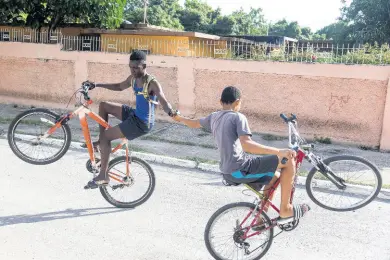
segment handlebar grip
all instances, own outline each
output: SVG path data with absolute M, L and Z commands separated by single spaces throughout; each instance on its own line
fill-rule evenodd
M 292 115 L 291 120 L 296 120 L 297 118 L 295 114 L 290 114 Z
M 288 122 L 288 119 L 285 114 L 281 113 L 280 116 L 285 122 Z

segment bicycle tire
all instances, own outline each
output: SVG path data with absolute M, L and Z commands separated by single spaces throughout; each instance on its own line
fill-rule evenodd
M 130 202 L 123 202 L 117 201 L 111 197 L 107 190 L 107 186 L 100 186 L 99 188 L 102 195 L 107 202 L 116 207 L 121 208 L 132 208 L 140 205 L 146 202 L 150 198 L 154 191 L 156 183 L 155 176 L 154 172 L 150 165 L 145 161 L 137 157 L 133 156 L 129 156 L 129 163 L 137 163 L 141 165 L 148 173 L 150 180 L 150 184 L 146 192 L 140 199 Z M 108 171 L 117 164 L 121 162 L 126 162 L 126 156 L 120 156 L 115 158 L 109 162 Z
M 226 210 L 237 207 L 247 207 L 251 209 L 253 209 L 257 206 L 255 204 L 247 202 L 234 202 L 236 203 L 231 203 L 224 206 L 218 209 L 210 218 L 207 223 L 204 234 L 204 239 L 206 247 L 209 253 L 217 260 L 226 260 L 217 256 L 216 252 L 214 251 L 210 242 L 210 235 L 209 235 L 211 227 L 216 218 L 220 215 L 224 213 Z M 264 250 L 260 255 L 250 260 L 257 260 L 262 258 L 269 250 L 273 241 L 274 228 L 270 228 L 270 238 Z M 266 220 L 267 224 L 271 226 L 272 224 L 271 220 L 270 219 L 267 214 L 263 211 L 261 214 L 264 219 Z
M 25 117 L 29 115 L 36 114 L 42 114 L 47 115 L 55 119 L 59 118 L 59 115 L 48 109 L 42 108 L 33 108 L 35 109 L 30 109 L 23 112 L 17 115 L 12 121 L 9 126 L 7 135 L 8 143 L 11 149 L 16 156 L 22 160 L 28 163 L 35 165 L 45 165 L 53 163 L 57 161 L 63 157 L 69 149 L 71 142 L 71 130 L 67 124 L 62 125 L 61 127 L 64 131 L 65 135 L 65 142 L 60 151 L 56 154 L 48 159 L 44 160 L 39 160 L 29 159 L 31 158 L 21 152 L 18 148 L 15 143 L 14 135 L 15 129 L 20 121 Z
M 322 203 L 315 198 L 312 192 L 311 187 L 311 183 L 313 179 L 314 175 L 318 170 L 314 166 L 310 171 L 307 177 L 305 187 L 309 197 L 314 203 L 323 208 L 332 211 L 342 212 L 353 211 L 361 208 L 367 205 L 373 201 L 378 195 L 381 189 L 382 185 L 382 177 L 378 168 L 372 163 L 366 159 L 362 157 L 351 155 L 336 155 L 323 160 L 324 164 L 328 165 L 329 163 L 338 161 L 347 160 L 360 162 L 364 164 L 370 168 L 374 172 L 377 179 L 377 186 L 374 193 L 365 201 L 363 203 L 353 207 L 344 208 L 340 208 L 330 207 Z

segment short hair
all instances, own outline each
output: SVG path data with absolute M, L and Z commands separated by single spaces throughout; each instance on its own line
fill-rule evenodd
M 226 86 L 221 95 L 221 99 L 222 103 L 227 104 L 231 104 L 237 100 L 241 98 L 241 94 L 240 90 L 236 87 L 232 86 Z
M 139 50 L 135 50 L 135 52 L 134 50 L 130 56 L 130 60 L 133 61 L 146 61 L 146 56 L 145 52 Z

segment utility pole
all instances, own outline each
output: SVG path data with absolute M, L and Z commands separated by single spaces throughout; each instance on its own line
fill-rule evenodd
M 143 0 L 144 2 L 144 24 L 146 24 L 147 16 L 147 7 L 149 3 L 148 0 Z

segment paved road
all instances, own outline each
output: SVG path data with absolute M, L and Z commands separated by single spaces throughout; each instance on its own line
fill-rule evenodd
M 27 259 L 52 260 L 61 259 L 142 260 L 146 259 L 205 260 L 212 259 L 204 246 L 203 233 L 206 222 L 213 212 L 221 206 L 234 201 L 251 201 L 251 198 L 242 194 L 243 187 L 221 187 L 219 176 L 208 174 L 202 172 L 156 165 L 152 165 L 157 175 L 157 184 L 155 192 L 149 201 L 140 207 L 130 210 L 122 210 L 114 208 L 103 199 L 98 190 L 83 191 L 83 186 L 91 177 L 85 168 L 86 154 L 70 150 L 65 157 L 54 164 L 45 166 L 35 166 L 26 164 L 15 157 L 10 150 L 5 140 L 0 140 L 0 151 L 2 163 L 2 179 L 0 186 L 0 259 Z M 310 202 L 303 189 L 298 189 L 297 200 L 309 202 L 313 209 L 301 222 L 300 226 L 292 232 L 282 234 L 276 238 L 269 252 L 264 259 L 292 260 L 299 259 L 325 259 L 340 260 L 351 259 L 358 260 L 367 259 L 390 260 L 390 197 L 383 196 L 365 208 L 356 212 L 344 213 L 335 213 L 320 209 Z

